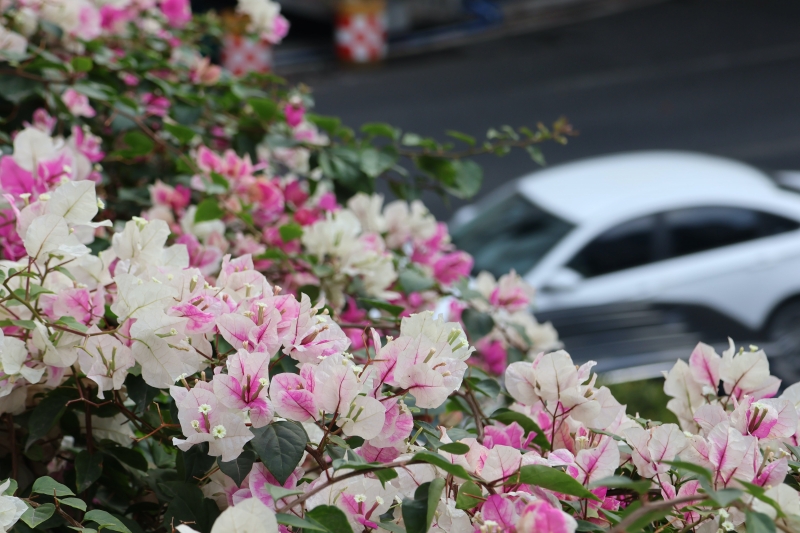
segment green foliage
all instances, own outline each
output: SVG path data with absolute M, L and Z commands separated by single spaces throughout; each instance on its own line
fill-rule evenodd
M 306 513 L 307 517 L 313 520 L 316 525 L 324 525 L 326 531 L 333 533 L 354 533 L 343 511 L 336 507 L 327 505 L 318 506 Z
M 169 501 L 163 520 L 164 526 L 168 529 L 174 525 L 176 526 L 182 523 L 188 523 L 202 533 L 208 533 L 219 512 L 215 503 L 211 500 L 205 499 L 200 489 L 192 483 L 174 482 L 169 482 L 161 485 L 162 490 Z
M 557 492 L 574 496 L 591 499 L 599 501 L 599 499 L 571 476 L 564 472 L 548 466 L 538 465 L 523 466 L 520 470 L 519 481 L 533 486 L 537 486 Z
M 288 223 L 290 224 L 285 224 L 279 227 L 279 233 L 283 241 L 287 242 L 298 239 L 302 236 L 303 232 L 302 228 L 299 224 L 293 223 Z
M 469 510 L 479 505 L 483 502 L 482 491 L 481 487 L 477 484 L 471 481 L 467 481 L 459 487 L 456 502 L 456 509 Z
M 543 430 L 531 419 L 525 415 L 521 413 L 507 409 L 501 408 L 492 413 L 491 418 L 507 425 L 516 422 L 525 430 L 526 434 L 532 432 L 536 434 L 532 442 L 545 450 L 550 450 L 550 444 L 545 435 Z
M 221 471 L 228 476 L 240 487 L 245 478 L 250 472 L 257 457 L 255 453 L 246 449 L 241 453 L 239 457 L 233 461 L 225 462 L 218 458 L 217 463 Z
M 219 219 L 224 215 L 224 211 L 220 206 L 218 201 L 213 198 L 207 198 L 197 205 L 194 221 L 196 223 Z
M 52 517 L 56 509 L 55 505 L 50 503 L 45 503 L 35 507 L 29 506 L 25 513 L 19 518 L 31 528 L 35 528 L 45 522 Z
M 435 478 L 434 480 L 421 484 L 416 490 L 413 499 L 408 498 L 404 498 L 401 507 L 403 520 L 407 533 L 425 533 L 429 530 L 445 484 L 444 480 L 440 478 Z
M 28 437 L 25 449 L 29 448 L 32 444 L 46 435 L 56 424 L 61 418 L 66 411 L 66 402 L 72 399 L 76 396 L 76 391 L 68 389 L 56 389 L 43 399 L 32 412 L 28 424 Z
M 31 490 L 32 493 L 44 494 L 44 495 L 60 497 L 65 496 L 75 496 L 74 492 L 64 485 L 56 481 L 52 478 L 48 476 L 44 476 L 39 478 L 35 481 Z
M 99 479 L 103 471 L 103 455 L 99 453 L 90 454 L 87 450 L 83 450 L 75 458 L 76 481 L 78 491 L 81 492 L 90 487 L 93 483 Z
M 84 517 L 84 522 L 94 522 L 99 526 L 97 531 L 106 530 L 122 533 L 131 533 L 130 529 L 115 516 L 103 510 L 91 510 Z
M 457 442 L 453 442 L 442 445 L 438 448 L 439 450 L 456 455 L 463 455 L 469 452 L 469 446 L 463 443 Z
M 255 436 L 250 443 L 266 467 L 280 484 L 284 484 L 302 459 L 308 439 L 304 429 L 298 424 L 287 421 L 278 421 L 261 428 L 253 428 L 252 431 Z
M 665 408 L 669 398 L 663 391 L 663 378 L 615 384 L 608 386 L 613 396 L 621 403 L 629 406 L 628 412 L 632 415 L 638 412 L 640 417 L 665 423 L 678 423 L 674 413 Z
M 471 479 L 470 475 L 462 466 L 453 464 L 437 453 L 424 451 L 422 452 L 418 452 L 412 457 L 412 461 L 416 461 L 428 463 L 438 467 L 447 472 L 459 478 L 468 480 Z
M 491 332 L 494 327 L 494 322 L 492 318 L 489 314 L 478 311 L 471 308 L 466 308 L 462 314 L 462 320 L 466 331 L 473 343 Z

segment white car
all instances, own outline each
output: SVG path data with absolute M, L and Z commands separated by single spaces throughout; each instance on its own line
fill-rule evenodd
M 800 194 L 780 188 L 774 179 L 760 170 L 735 161 L 694 153 L 657 151 L 599 157 L 537 171 L 502 188 L 475 205 L 464 207 L 455 214 L 451 230 L 456 244 L 475 258 L 475 271 L 486 270 L 498 275 L 514 269 L 537 289 L 536 312 L 636 301 L 695 309 L 731 320 L 742 328 L 730 332 L 731 336 L 777 340 L 795 336 L 800 321 Z

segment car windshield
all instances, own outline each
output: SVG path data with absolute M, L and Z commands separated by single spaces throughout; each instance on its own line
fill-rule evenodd
M 546 253 L 572 229 L 572 225 L 537 206 L 517 193 L 494 204 L 480 212 L 475 218 L 452 231 L 452 239 L 458 248 L 472 254 L 474 262 L 473 274 L 485 270 L 498 277 L 512 269 L 521 275 L 525 275 L 543 258 Z

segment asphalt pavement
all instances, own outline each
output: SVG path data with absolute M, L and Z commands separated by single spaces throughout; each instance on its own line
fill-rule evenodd
M 733 157 L 767 169 L 800 169 L 800 3 L 795 0 L 686 0 L 665 2 L 532 33 L 514 35 L 439 52 L 393 60 L 372 68 L 328 68 L 291 77 L 313 86 L 318 113 L 338 115 L 351 126 L 381 120 L 420 134 L 442 136 L 450 128 L 481 137 L 488 128 L 506 124 L 517 126 L 551 122 L 564 114 L 581 133 L 566 146 L 545 145 L 544 153 L 549 165 L 608 153 L 648 149 L 685 149 Z M 504 183 L 538 168 L 523 151 L 501 158 L 481 158 L 486 180 L 479 197 Z M 436 198 L 427 199 L 437 217 L 447 220 L 458 202 L 452 202 L 449 208 Z

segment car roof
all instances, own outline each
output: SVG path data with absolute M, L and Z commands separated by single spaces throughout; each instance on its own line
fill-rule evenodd
M 688 152 L 672 151 L 650 151 L 619 154 L 592 158 L 548 168 L 520 178 L 515 188 L 530 200 L 551 212 L 573 223 L 581 223 L 613 213 L 619 214 L 664 209 L 677 205 L 721 201 L 741 201 L 748 205 L 753 199 L 765 199 L 784 194 L 766 174 L 751 166 L 725 158 Z

